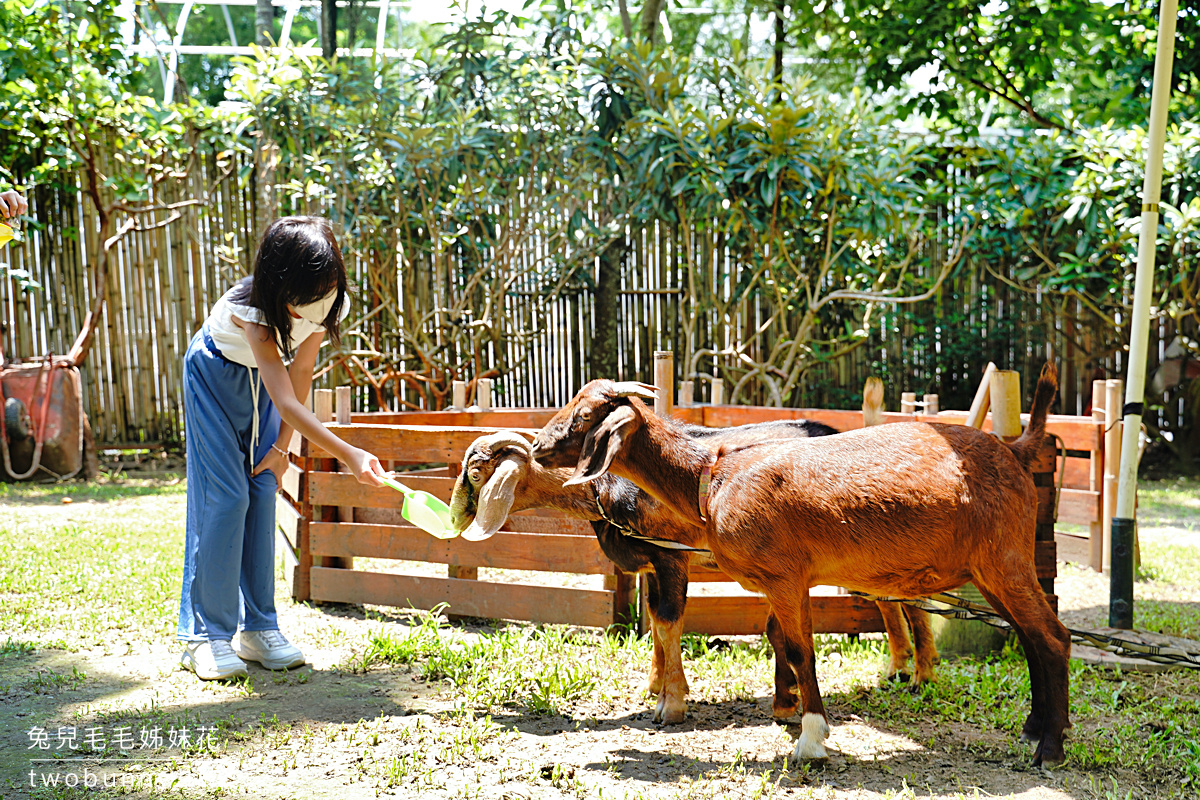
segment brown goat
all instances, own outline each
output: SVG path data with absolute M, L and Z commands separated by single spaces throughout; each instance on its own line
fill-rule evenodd
M 672 513 L 628 481 L 612 475 L 601 476 L 589 486 L 562 486 L 571 476 L 571 469 L 545 469 L 532 460 L 530 443 L 515 431 L 503 431 L 476 439 L 467 449 L 451 501 L 451 524 L 470 541 L 491 537 L 505 522 L 509 514 L 526 509 L 552 507 L 591 522 L 604 554 L 625 572 L 647 574 L 648 604 L 654 650 L 647 691 L 658 696 L 653 721 L 671 724 L 682 722 L 686 713 L 687 680 L 683 670 L 680 645 L 690 562 L 712 562 L 711 555 L 666 548 L 626 535 L 629 530 L 706 549 L 705 530 L 681 524 Z M 909 614 L 916 653 L 906 631 L 904 611 L 895 603 L 879 603 L 891 650 L 887 677 L 904 677 L 909 657 L 914 657 L 916 685 L 932 679 L 937 652 L 925 613 Z M 710 447 L 741 444 L 764 439 L 799 438 L 837 433 L 822 423 L 797 420 L 718 429 L 681 425 L 683 431 Z M 791 699 L 775 706 L 796 708 L 795 676 L 780 652 L 776 654 L 777 682 Z
M 546 466 L 576 466 L 570 485 L 589 482 L 608 472 L 626 478 L 671 509 L 680 521 L 707 531 L 707 542 L 720 568 L 748 589 L 764 593 L 773 610 L 767 636 L 795 674 L 803 707 L 802 730 L 793 757 L 823 758 L 828 725 L 816 678 L 808 588 L 826 583 L 887 596 L 920 597 L 974 582 L 986 599 L 1013 626 L 1024 648 L 1030 672 L 1032 703 L 1021 736 L 1038 741 L 1033 764 L 1060 762 L 1063 758 L 1063 731 L 1068 725 L 1068 675 L 1069 635 L 1050 608 L 1035 576 L 1034 549 L 1037 498 L 1029 466 L 1044 439 L 1045 416 L 1057 390 L 1056 371 L 1047 363 L 1038 382 L 1028 428 L 1016 442 L 1006 443 L 971 427 L 921 422 L 880 425 L 826 437 L 748 445 L 713 453 L 652 414 L 634 397 L 653 398 L 654 387 L 598 381 L 591 382 L 538 433 L 532 454 Z M 776 703 L 782 702 L 777 680 Z

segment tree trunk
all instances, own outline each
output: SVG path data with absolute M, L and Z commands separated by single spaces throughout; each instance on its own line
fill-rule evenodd
M 633 32 L 632 23 L 628 7 L 628 0 L 619 0 L 619 9 L 623 32 L 626 40 L 632 40 Z
M 327 59 L 332 59 L 336 55 L 337 29 L 337 13 L 336 0 L 321 0 L 321 43 L 323 56 Z
M 776 85 L 776 102 L 780 101 L 782 94 L 783 68 L 783 59 L 785 43 L 785 30 L 784 15 L 786 7 L 785 0 L 776 0 L 774 11 L 774 51 L 773 80 Z
M 656 39 L 659 28 L 659 18 L 667 0 L 646 0 L 641 13 L 641 32 L 643 37 L 653 44 Z
M 626 250 L 625 240 L 623 236 L 610 244 L 600 253 L 597 282 L 594 297 L 594 320 L 595 330 L 590 349 L 589 364 L 590 379 L 604 378 L 619 379 L 618 370 L 618 321 L 620 310 L 620 278 L 621 266 Z
M 255 40 L 258 45 L 266 47 L 273 45 L 273 28 L 274 10 L 269 0 L 256 0 L 255 25 Z

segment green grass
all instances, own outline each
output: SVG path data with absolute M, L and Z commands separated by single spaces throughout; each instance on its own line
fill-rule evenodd
M 1140 481 L 1138 489 L 1138 510 L 1139 522 L 1145 527 L 1165 522 L 1194 531 L 1200 530 L 1200 479 L 1183 477 L 1154 481 Z
M 128 483 L 39 485 L 35 484 L 0 484 L 0 634 L 7 641 L 0 653 L 27 645 L 80 648 L 112 644 L 117 637 L 135 636 L 156 641 L 172 638 L 177 614 L 184 531 L 184 484 L 141 481 Z M 63 504 L 62 497 L 70 497 L 73 503 Z
M 413 786 L 442 791 L 454 770 L 498 768 L 515 719 L 559 715 L 578 728 L 632 702 L 648 712 L 655 702 L 641 693 L 652 652 L 649 637 L 561 626 L 502 624 L 472 632 L 435 612 L 416 615 L 411 627 L 385 623 L 368 615 L 360 636 L 331 630 L 328 640 L 350 650 L 339 669 L 353 673 L 403 669 L 430 683 L 454 711 L 406 717 L 403 730 L 381 737 L 379 724 L 289 727 L 268 716 L 248 726 L 234 716 L 218 724 L 229 747 L 257 740 L 292 754 L 281 767 L 295 769 L 296 757 L 332 736 L 361 746 L 363 755 L 351 769 L 377 790 Z M 171 641 L 174 637 L 184 524 L 183 484 L 132 482 L 121 484 L 44 486 L 0 485 L 0 659 L 17 658 L 47 646 L 87 649 L 121 640 Z M 937 682 L 916 692 L 906 685 L 878 682 L 886 646 L 881 639 L 821 636 L 816 647 L 826 703 L 835 721 L 855 720 L 928 747 L 1020 764 L 1030 753 L 1016 740 L 1027 709 L 1028 675 L 1022 653 L 1011 648 L 989 659 L 948 660 L 939 665 Z M 1112 672 L 1071 664 L 1073 730 L 1067 740 L 1068 765 L 1078 797 L 1122 797 L 1148 781 L 1185 796 L 1195 796 L 1200 785 L 1200 748 L 1194 732 L 1200 716 L 1200 673 L 1180 671 L 1160 674 Z M 772 653 L 764 638 L 727 642 L 690 634 L 682 642 L 692 706 L 761 700 L 772 685 Z M 689 766 L 689 777 L 653 796 L 720 797 L 730 781 L 743 788 L 742 796 L 776 796 L 783 783 L 795 788 L 800 765 L 783 766 L 782 751 L 763 760 L 735 758 Z M 1142 544 L 1142 580 L 1193 594 L 1200 589 L 1200 549 L 1149 539 Z M 1141 512 L 1146 521 L 1185 530 L 1200 518 L 1200 483 L 1174 481 L 1146 487 Z M 1138 627 L 1200 639 L 1200 615 L 1187 604 L 1145 600 L 1138 603 Z M 565 796 L 594 796 L 566 766 L 537 762 L 512 780 L 555 788 Z M 88 680 L 82 671 L 40 669 L 10 687 L 37 695 L 70 688 Z M 113 711 L 111 719 L 170 720 L 193 713 L 148 708 Z M 914 796 L 911 779 L 897 796 Z M 256 691 L 248 680 L 233 693 Z M 258 680 L 301 680 L 293 674 Z

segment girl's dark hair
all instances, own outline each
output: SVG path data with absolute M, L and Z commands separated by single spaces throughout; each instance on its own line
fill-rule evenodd
M 293 320 L 287 305 L 299 306 L 318 301 L 336 287 L 338 295 L 323 324 L 335 346 L 340 343 L 340 314 L 343 304 L 348 301 L 348 287 L 343 258 L 328 221 L 324 218 L 308 216 L 294 216 L 274 220 L 264 233 L 256 256 L 253 274 L 240 282 L 231 298 L 234 302 L 255 307 L 263 313 L 266 325 L 272 329 L 278 347 L 287 357 L 291 357 L 290 339 Z

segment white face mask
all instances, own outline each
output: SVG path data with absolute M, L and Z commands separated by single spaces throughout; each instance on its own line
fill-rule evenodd
M 336 288 L 318 301 L 309 304 L 291 306 L 295 313 L 304 319 L 315 324 L 323 324 L 333 306 L 337 300 L 338 292 Z

